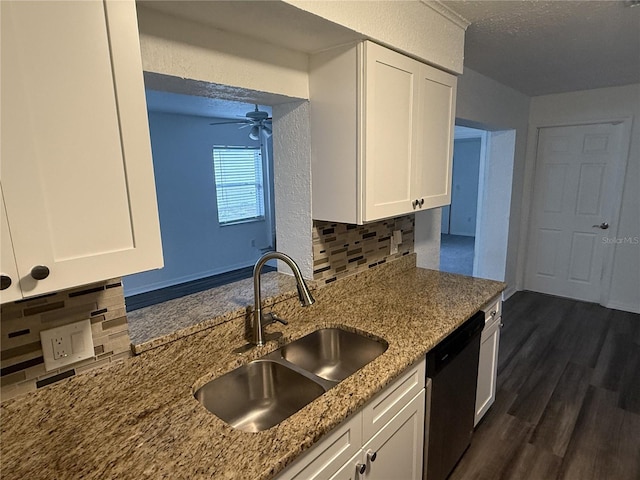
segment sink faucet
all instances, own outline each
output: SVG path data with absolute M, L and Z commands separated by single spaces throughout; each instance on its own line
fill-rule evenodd
M 296 280 L 299 298 L 302 306 L 311 306 L 315 301 L 308 288 L 298 266 L 292 258 L 285 254 L 274 251 L 266 253 L 259 258 L 255 265 L 253 270 L 254 298 L 253 327 L 252 344 L 259 346 L 264 345 L 264 326 L 275 321 L 285 324 L 287 323 L 272 314 L 263 315 L 261 307 L 261 286 L 260 273 L 265 263 L 272 259 L 278 259 L 284 261 L 292 270 Z

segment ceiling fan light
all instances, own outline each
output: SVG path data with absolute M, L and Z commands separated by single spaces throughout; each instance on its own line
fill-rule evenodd
M 251 129 L 249 134 L 249 138 L 253 140 L 258 140 L 259 138 L 259 128 L 257 125 L 253 125 Z

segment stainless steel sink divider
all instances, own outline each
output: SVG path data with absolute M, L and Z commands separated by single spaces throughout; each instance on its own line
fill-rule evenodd
M 282 349 L 285 347 L 281 347 L 276 350 L 254 361 L 267 360 L 280 364 L 302 375 L 321 386 L 326 392 L 340 383 L 339 381 L 328 380 L 320 377 L 307 370 L 292 363 L 283 358 L 282 353 Z

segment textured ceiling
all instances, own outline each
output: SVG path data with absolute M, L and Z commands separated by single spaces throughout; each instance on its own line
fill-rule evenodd
M 465 66 L 531 96 L 629 84 L 640 82 L 640 6 L 628 7 L 632 2 L 625 0 L 600 1 L 596 0 L 561 0 L 551 1 L 509 0 L 496 1 L 486 0 L 455 0 L 441 2 L 471 22 L 465 37 Z

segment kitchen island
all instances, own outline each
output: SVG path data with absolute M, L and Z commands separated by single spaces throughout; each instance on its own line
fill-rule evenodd
M 506 287 L 504 283 L 415 268 L 415 256 L 409 255 L 403 259 L 315 290 L 316 303 L 310 308 L 300 308 L 295 298 L 289 298 L 277 304 L 273 309 L 290 322 L 287 326 L 273 325 L 268 329 L 283 332 L 283 337 L 239 356 L 233 351 L 244 344 L 246 318 L 237 318 L 154 348 L 111 368 L 95 370 L 25 396 L 9 400 L 1 406 L 2 433 L 1 470 L 4 479 L 57 479 L 152 478 L 188 479 L 207 478 L 233 479 L 237 478 L 270 479 L 359 408 Z M 323 327 L 339 327 L 386 340 L 390 346 L 385 353 L 281 423 L 263 432 L 251 433 L 235 430 L 206 410 L 193 396 L 194 387 L 274 350 L 279 346 Z

